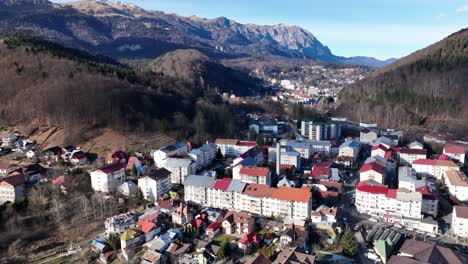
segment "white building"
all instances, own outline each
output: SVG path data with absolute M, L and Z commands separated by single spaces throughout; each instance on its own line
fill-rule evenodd
M 26 180 L 24 176 L 20 175 L 14 175 L 16 176 L 11 176 L 4 178 L 0 178 L 0 206 L 6 202 L 16 203 L 25 200 L 25 184 Z
M 257 145 L 256 142 L 248 141 L 242 141 L 235 139 L 216 139 L 215 143 L 219 149 L 220 149 L 223 156 L 235 157 L 239 157 L 240 156 L 244 153 L 253 148 Z
M 164 168 L 171 172 L 171 183 L 174 184 L 183 184 L 183 183 L 188 175 L 191 175 L 196 173 L 196 165 L 191 159 L 187 158 L 167 158 L 164 165 Z
M 12 164 L 0 162 L 0 177 L 5 177 L 9 175 L 9 174 L 19 168 L 18 167 L 18 166 Z
M 235 203 L 240 200 L 240 196 L 247 184 L 235 179 L 225 178 L 214 181 L 212 188 L 207 188 L 207 192 L 208 198 L 207 204 L 212 207 L 217 208 L 232 210 L 234 210 L 238 207 Z
M 269 168 L 259 167 L 242 167 L 239 172 L 238 177 L 233 178 L 236 179 L 246 183 L 253 183 L 270 185 L 271 183 L 271 172 Z
M 387 152 L 389 151 L 389 148 L 382 144 L 380 144 L 372 146 L 371 151 L 371 157 L 379 156 L 381 157 L 385 157 Z
M 454 206 L 453 210 L 452 219 L 452 227 L 453 231 L 456 236 L 464 238 L 468 238 L 468 207 L 464 206 Z
M 372 130 L 366 129 L 364 129 L 360 131 L 360 142 L 363 144 L 369 144 L 369 145 L 373 143 L 377 138 L 378 137 L 378 133 Z
M 129 213 L 125 213 L 107 218 L 104 223 L 105 225 L 106 233 L 109 234 L 121 234 L 127 230 L 136 227 L 137 219 L 138 219 L 136 215 L 132 213 L 128 212 Z
M 409 144 L 409 148 L 414 149 L 424 149 L 424 145 L 421 143 L 417 141 L 415 141 Z
M 378 163 L 376 162 L 371 162 L 363 165 L 360 170 L 360 181 L 374 180 L 375 181 L 381 184 L 385 184 L 386 168 Z
M 335 224 L 337 221 L 337 216 L 338 208 L 336 207 L 331 207 L 331 208 L 325 205 L 320 205 L 316 210 L 312 211 L 311 216 L 311 222 L 316 225 L 318 224 L 331 225 Z
M 438 180 L 441 180 L 444 176 L 447 170 L 455 170 L 459 171 L 459 168 L 454 162 L 446 160 L 437 160 L 421 159 L 413 162 L 412 166 L 415 171 L 419 174 L 423 176 L 434 177 Z
M 192 150 L 189 154 L 190 158 L 195 162 L 197 170 L 198 169 L 200 169 L 210 164 L 216 157 L 217 152 L 217 148 L 216 144 L 212 143 L 208 143 L 197 149 Z
M 189 147 L 187 143 L 185 142 L 178 142 L 180 143 L 173 144 L 159 149 L 154 152 L 154 157 L 155 165 L 160 168 L 164 167 L 166 159 L 172 156 L 184 155 L 188 153 L 189 151 Z
M 138 191 L 138 186 L 134 182 L 130 180 L 123 183 L 117 187 L 117 192 L 125 196 L 129 196 L 136 193 L 135 192 L 137 189 Z
M 456 199 L 462 202 L 468 202 L 468 179 L 464 173 L 454 170 L 447 170 L 444 179 L 445 179 L 445 183 L 449 191 L 450 195 L 454 196 Z
M 315 121 L 303 120 L 301 123 L 301 135 L 311 140 L 317 141 L 321 141 L 335 139 L 341 137 L 341 125 L 339 122 L 331 121 L 327 122 Z
M 266 118 L 262 117 L 255 120 L 250 123 L 249 129 L 255 131 L 256 135 L 263 133 L 270 133 L 275 137 L 277 136 L 278 130 L 278 124 L 276 120 L 270 118 Z
M 164 194 L 169 192 L 171 188 L 171 172 L 164 168 L 162 168 L 152 172 L 148 175 L 138 179 L 138 186 L 142 193 L 145 199 L 151 201 L 156 201 Z
M 292 165 L 296 167 L 294 168 L 300 169 L 301 165 L 301 155 L 299 152 L 291 150 L 292 151 L 288 151 L 289 147 L 284 148 L 283 146 L 281 149 L 280 164 L 283 165 Z M 277 158 L 276 149 L 276 147 L 269 147 L 268 152 L 268 161 L 271 163 L 275 163 Z
M 454 146 L 446 145 L 443 150 L 443 154 L 447 155 L 450 159 L 460 162 L 462 164 L 464 164 L 465 160 L 465 156 L 466 152 L 465 148 L 461 146 Z
M 91 184 L 94 191 L 99 191 L 105 193 L 111 193 L 116 191 L 118 186 L 125 182 L 125 164 L 119 163 L 109 165 L 100 168 L 90 173 L 91 179 Z
M 423 149 L 413 148 L 401 148 L 396 152 L 398 153 L 399 161 L 400 164 L 406 166 L 406 165 L 410 165 L 415 161 L 421 159 L 426 159 L 427 157 L 427 150 Z
M 2 136 L 2 140 L 3 146 L 12 146 L 14 142 L 15 143 L 18 138 L 15 134 L 9 134 Z
M 358 141 L 354 140 L 349 140 L 347 141 L 346 141 L 339 146 L 339 152 L 338 156 L 343 157 L 352 157 L 355 162 L 359 156 L 360 148 L 360 144 Z
M 184 183 L 184 189 L 185 201 L 189 203 L 193 203 L 198 204 L 204 206 L 210 206 L 210 201 L 208 198 L 208 190 L 212 188 L 215 182 L 214 178 L 209 176 L 189 175 L 186 179 Z

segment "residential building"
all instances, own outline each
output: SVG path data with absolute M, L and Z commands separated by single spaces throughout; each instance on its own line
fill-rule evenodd
M 183 184 L 183 183 L 185 179 L 188 175 L 191 175 L 196 173 L 196 165 L 191 159 L 187 158 L 174 158 L 170 157 L 165 160 L 164 168 L 170 171 L 171 181 L 172 184 Z
M 367 144 L 369 145 L 373 143 L 377 138 L 378 137 L 378 133 L 372 130 L 365 128 L 360 131 L 360 138 L 359 138 L 361 143 L 363 144 Z
M 193 213 L 189 205 L 185 204 L 186 203 L 181 203 L 181 204 L 172 214 L 172 222 L 179 225 L 184 225 L 193 221 L 194 217 Z
M 212 188 L 207 189 L 208 199 L 208 204 L 213 207 L 217 208 L 221 208 L 230 210 L 234 210 L 236 208 L 235 203 L 239 198 L 240 194 L 242 193 L 245 188 L 247 184 L 237 179 L 223 178 L 224 179 L 219 179 L 214 182 Z
M 214 178 L 208 176 L 190 175 L 185 179 L 184 186 L 185 201 L 189 203 L 193 203 L 198 204 L 204 206 L 210 206 L 208 196 L 209 196 L 208 192 L 213 186 L 215 182 Z
M 443 154 L 447 155 L 451 160 L 454 160 L 459 162 L 462 164 L 464 164 L 465 160 L 466 151 L 465 147 L 461 146 L 446 145 L 443 149 Z
M 307 264 L 314 264 L 315 262 L 315 256 L 299 251 L 296 247 L 287 247 L 279 252 L 279 253 L 273 264 L 294 264 L 298 263 Z
M 468 238 L 468 206 L 455 206 L 453 207 L 452 220 L 452 227 L 453 231 L 456 236 L 464 238 Z
M 332 225 L 336 223 L 337 221 L 338 208 L 336 207 L 329 207 L 325 205 L 320 205 L 316 210 L 312 211 L 311 216 L 311 222 L 316 225 L 321 224 L 328 225 Z
M 246 212 L 242 212 L 228 211 L 225 216 L 221 223 L 222 228 L 224 233 L 230 235 L 236 234 L 243 235 L 253 232 L 255 229 L 255 218 L 250 213 Z
M 264 133 L 272 133 L 274 137 L 276 137 L 278 133 L 278 124 L 276 120 L 270 118 L 266 118 L 262 117 L 255 120 L 250 123 L 249 129 L 253 131 L 258 135 Z
M 308 159 L 309 159 L 314 152 L 313 151 L 310 142 L 306 141 L 301 141 L 285 140 L 281 140 L 281 145 L 290 147 L 290 148 L 299 153 L 300 153 L 301 158 Z
M 94 191 L 97 191 L 105 193 L 112 193 L 116 191 L 118 186 L 125 182 L 125 164 L 121 163 L 116 163 L 114 164 L 108 165 L 100 168 L 90 173 L 91 181 L 91 185 Z
M 301 123 L 301 135 L 311 140 L 320 141 L 335 139 L 341 137 L 341 125 L 339 122 L 331 121 L 324 122 L 320 121 L 303 120 Z
M 296 167 L 294 168 L 300 169 L 301 167 L 301 155 L 298 151 L 294 151 L 288 147 L 282 147 L 280 151 L 280 165 L 291 165 Z M 270 147 L 268 150 L 268 161 L 271 163 L 275 163 L 277 158 L 276 147 Z
M 367 163 L 362 166 L 359 172 L 360 174 L 360 181 L 374 180 L 375 181 L 381 184 L 385 184 L 386 178 L 386 168 L 378 163 L 379 162 L 370 162 L 372 163 Z
M 217 148 L 216 144 L 212 143 L 208 143 L 198 148 L 193 150 L 189 153 L 189 157 L 195 162 L 195 165 L 197 169 L 201 169 L 206 166 L 210 164 L 216 157 L 217 152 Z
M 138 186 L 134 181 L 130 180 L 123 183 L 117 187 L 117 192 L 125 196 L 129 196 L 133 194 L 136 194 L 138 189 Z
M 174 144 L 161 148 L 153 153 L 155 164 L 158 168 L 164 167 L 166 159 L 172 156 L 178 156 L 186 154 L 189 152 L 189 145 L 185 142 L 181 142 Z
M 0 162 L 0 177 L 5 177 L 9 175 L 12 172 L 18 169 L 18 166 L 8 163 Z
M 439 245 L 434 242 L 425 241 L 421 241 L 414 239 L 406 239 L 399 251 L 398 254 L 391 256 L 391 257 L 388 263 L 391 264 L 415 264 L 419 263 L 432 264 L 461 264 L 466 263 L 467 259 L 466 256 L 454 252 L 452 249 L 445 247 Z
M 165 168 L 161 168 L 151 172 L 147 175 L 143 177 L 138 179 L 138 185 L 145 199 L 154 202 L 160 198 L 164 194 L 169 192 L 171 188 L 171 172 Z
M 418 192 L 422 194 L 422 205 L 421 212 L 436 217 L 438 210 L 439 196 L 437 184 L 436 182 L 429 179 L 418 179 L 418 178 L 415 172 L 411 167 L 406 166 L 404 167 L 400 167 L 398 171 L 398 185 L 399 189 L 405 189 Z
M 270 185 L 271 183 L 271 172 L 269 168 L 259 167 L 242 167 L 239 172 L 239 174 L 237 178 L 233 178 L 239 180 L 246 183 L 253 183 Z
M 447 170 L 444 179 L 445 179 L 445 183 L 451 196 L 455 197 L 458 200 L 462 202 L 468 202 L 468 179 L 464 173 L 454 170 Z
M 360 148 L 360 144 L 358 141 L 354 140 L 349 140 L 347 141 L 346 141 L 339 146 L 339 152 L 338 156 L 343 157 L 352 157 L 355 162 L 359 156 Z
M 332 162 L 319 162 L 313 166 L 311 174 L 312 178 L 319 179 L 329 179 L 331 176 L 331 168 Z
M 411 149 L 424 149 L 424 145 L 418 141 L 415 141 L 411 143 L 407 146 Z
M 2 136 L 2 145 L 5 146 L 11 146 L 15 143 L 18 138 L 15 134 L 9 134 Z
M 435 177 L 437 180 L 441 180 L 447 171 L 452 169 L 455 170 L 459 171 L 459 168 L 454 162 L 446 160 L 435 160 L 425 159 L 421 159 L 413 162 L 412 166 L 415 171 L 419 174 L 423 176 Z
M 223 156 L 236 157 L 238 157 L 252 148 L 253 148 L 257 146 L 256 142 L 250 141 L 242 141 L 235 139 L 216 139 L 215 143 L 220 150 Z
M 3 178 L 0 178 L 0 205 L 7 202 L 16 203 L 23 201 L 25 198 L 25 186 L 26 180 L 23 175 L 14 175 L 16 176 L 11 176 Z
M 291 247 L 297 247 L 303 250 L 308 250 L 309 248 L 309 235 L 308 231 L 305 230 L 305 228 L 297 227 L 294 225 L 292 225 L 292 228 L 287 228 L 282 232 L 279 241 L 280 239 L 280 248 Z
M 371 157 L 379 156 L 381 157 L 385 157 L 386 154 L 389 150 L 390 149 L 386 146 L 382 144 L 380 144 L 372 146 L 371 151 Z
M 271 260 L 264 255 L 260 253 L 255 256 L 251 257 L 249 257 L 245 260 L 245 264 L 271 264 L 272 262 Z
M 381 144 L 387 147 L 388 148 L 395 147 L 399 145 L 399 141 L 398 138 L 394 138 L 389 136 L 380 136 L 374 141 L 374 145 L 378 145 Z
M 127 230 L 136 227 L 137 219 L 138 219 L 136 215 L 132 213 L 128 212 L 123 214 L 118 215 L 107 218 L 104 223 L 106 231 L 106 234 L 121 234 Z
M 329 156 L 331 151 L 331 142 L 329 141 L 307 141 L 310 145 L 311 151 L 311 155 L 315 154 L 313 153 L 321 152 L 325 153 L 326 156 Z
M 426 159 L 427 157 L 427 150 L 423 149 L 413 148 L 399 148 L 397 152 L 398 154 L 399 160 L 399 164 L 405 166 L 410 165 L 415 161 L 421 159 Z

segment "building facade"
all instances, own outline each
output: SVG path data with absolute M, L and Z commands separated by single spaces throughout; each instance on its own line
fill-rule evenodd
M 183 184 L 183 183 L 185 179 L 188 175 L 191 175 L 196 173 L 196 164 L 191 159 L 187 158 L 167 158 L 164 165 L 164 168 L 171 172 L 171 183 L 174 184 Z
M 452 227 L 453 231 L 456 236 L 464 238 L 468 238 L 468 207 L 464 206 L 454 206 L 453 210 L 452 219 Z
M 305 120 L 301 122 L 301 135 L 311 140 L 317 141 L 321 141 L 335 139 L 341 137 L 341 124 L 338 122 L 330 121 L 326 122 L 314 121 Z
M 445 175 L 446 171 L 451 170 L 455 170 L 459 171 L 459 167 L 453 162 L 448 160 L 437 160 L 421 159 L 413 162 L 412 166 L 416 173 L 424 176 L 433 177 L 438 180 L 442 180 Z
M 210 164 L 216 157 L 217 152 L 217 148 L 216 144 L 212 143 L 208 143 L 197 149 L 192 150 L 189 154 L 189 157 L 195 162 L 197 170 L 198 169 L 200 169 Z
M 234 157 L 238 157 L 240 156 L 257 145 L 256 142 L 250 141 L 242 141 L 235 139 L 216 139 L 215 143 L 218 149 L 220 149 L 221 153 L 223 156 Z
M 464 173 L 454 170 L 447 170 L 445 176 L 445 183 L 449 191 L 450 195 L 455 197 L 458 200 L 462 202 L 468 202 L 468 179 Z
M 189 145 L 185 142 L 181 142 L 167 146 L 155 151 L 153 155 L 154 157 L 155 165 L 160 168 L 164 167 L 166 159 L 172 156 L 183 155 L 188 153 L 189 151 Z
M 7 202 L 16 203 L 23 201 L 25 198 L 25 186 L 26 180 L 23 175 L 16 175 L 0 179 L 0 205 Z
M 145 199 L 151 201 L 157 201 L 159 197 L 160 197 L 164 194 L 169 192 L 171 188 L 171 172 L 164 168 L 162 168 L 152 172 L 148 175 L 138 179 L 138 186 L 142 193 Z
M 112 193 L 116 191 L 118 186 L 125 182 L 125 164 L 121 163 L 113 163 L 115 164 L 108 165 L 100 168 L 90 173 L 91 183 L 93 190 L 105 193 Z

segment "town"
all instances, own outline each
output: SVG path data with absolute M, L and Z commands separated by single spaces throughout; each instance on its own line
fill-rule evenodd
M 105 158 L 73 146 L 40 149 L 34 141 L 18 133 L 6 134 L 2 137 L 0 172 L 0 201 L 2 211 L 19 210 L 42 203 L 51 204 L 55 221 L 60 222 L 65 212 L 59 201 L 73 201 L 72 196 L 80 192 L 93 196 L 91 204 L 85 198 L 74 210 L 82 210 L 85 221 L 97 221 L 97 232 L 86 240 L 72 241 L 49 250 L 49 255 L 37 257 L 39 263 L 88 260 L 104 263 L 288 263 L 468 263 L 468 180 L 465 174 L 465 156 L 468 142 L 443 140 L 429 134 L 417 141 L 408 141 L 401 130 L 379 128 L 376 124 L 358 123 L 342 118 L 292 120 L 284 121 L 269 113 L 249 113 L 248 139 L 218 139 L 196 147 L 190 141 L 182 141 L 160 148 L 141 152 L 122 149 L 111 150 Z

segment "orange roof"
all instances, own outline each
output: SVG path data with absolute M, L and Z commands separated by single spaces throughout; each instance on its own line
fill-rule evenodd
M 156 226 L 157 225 L 153 222 L 146 221 L 142 223 L 139 223 L 141 231 L 145 233 L 145 234 L 149 232 L 155 228 Z
M 272 198 L 276 198 L 276 199 L 289 201 L 304 202 L 309 202 L 311 198 L 311 193 L 309 189 L 301 188 L 279 187 L 281 188 L 273 189 L 272 194 Z
M 447 178 L 449 182 L 453 185 L 460 186 L 468 187 L 468 179 L 464 173 L 454 170 L 448 170 L 446 173 Z
M 272 188 L 267 185 L 261 184 L 247 184 L 246 188 L 244 189 L 243 194 L 260 197 L 271 197 L 272 192 L 273 188 Z
M 267 177 L 270 172 L 269 168 L 259 167 L 242 167 L 240 170 L 239 174 L 247 175 L 252 176 L 262 176 Z

